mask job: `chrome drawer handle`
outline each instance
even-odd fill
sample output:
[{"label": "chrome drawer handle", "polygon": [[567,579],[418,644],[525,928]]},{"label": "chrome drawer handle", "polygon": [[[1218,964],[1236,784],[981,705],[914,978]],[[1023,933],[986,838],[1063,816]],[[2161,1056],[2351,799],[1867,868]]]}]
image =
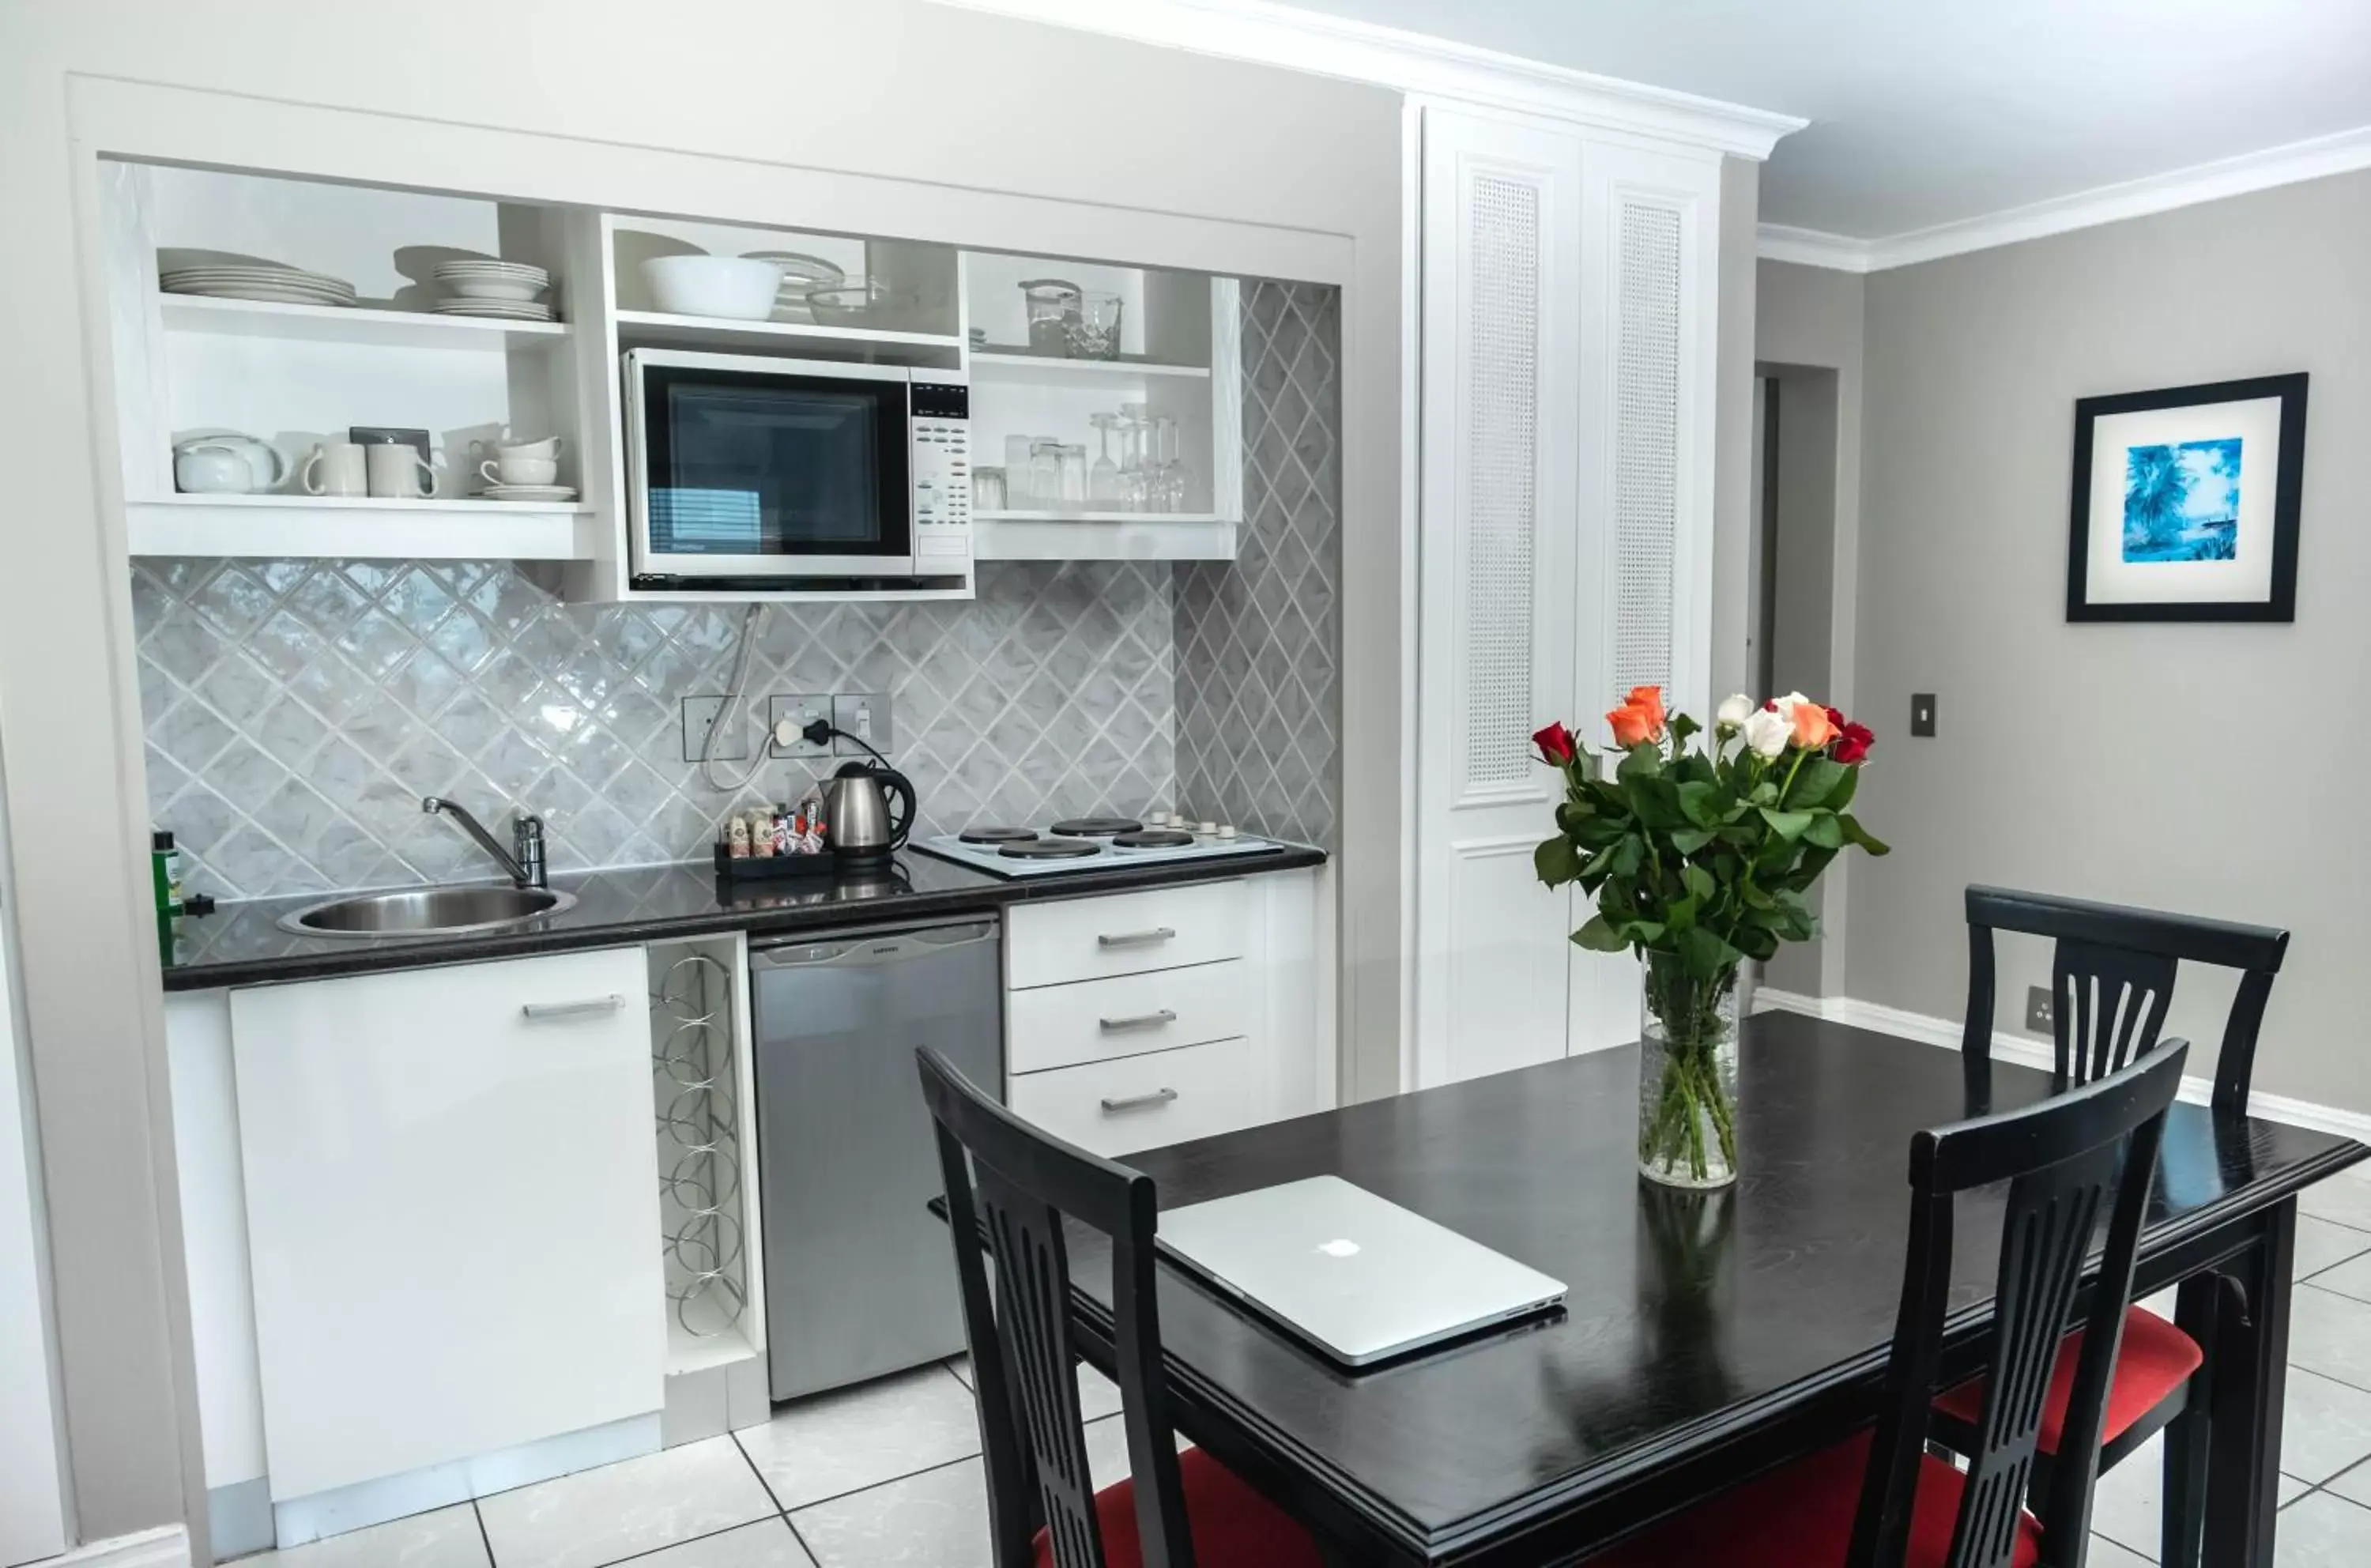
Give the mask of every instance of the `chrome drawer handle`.
[{"label": "chrome drawer handle", "polygon": [[1139,945],[1166,941],[1174,939],[1177,933],[1174,928],[1164,927],[1136,932],[1099,935],[1097,940],[1100,947],[1106,948]]},{"label": "chrome drawer handle", "polygon": [[1170,1088],[1162,1088],[1146,1093],[1116,1099],[1104,1098],[1100,1102],[1103,1112],[1107,1114],[1136,1109],[1164,1104],[1179,1099],[1178,1091]]},{"label": "chrome drawer handle", "polygon": [[622,995],[611,994],[601,997],[557,1003],[526,1003],[521,1007],[522,1017],[531,1021],[551,1021],[616,1012],[623,1008],[626,1000]]},{"label": "chrome drawer handle", "polygon": [[1120,1032],[1138,1029],[1161,1027],[1176,1021],[1177,1015],[1174,1010],[1164,1009],[1146,1014],[1117,1018],[1102,1018],[1098,1020],[1100,1030],[1106,1032]]}]

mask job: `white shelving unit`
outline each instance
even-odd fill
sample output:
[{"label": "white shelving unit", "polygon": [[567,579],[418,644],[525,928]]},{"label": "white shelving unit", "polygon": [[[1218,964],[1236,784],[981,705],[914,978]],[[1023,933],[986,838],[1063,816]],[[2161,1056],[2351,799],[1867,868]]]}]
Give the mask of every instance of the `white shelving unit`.
[{"label": "white shelving unit", "polygon": [[593,507],[588,504],[537,505],[469,499],[409,500],[272,495],[170,495],[128,503],[125,513],[133,556],[588,560],[596,546]]},{"label": "white shelving unit", "polygon": [[159,292],[156,306],[167,331],[211,332],[263,340],[492,352],[552,346],[569,338],[572,329],[566,322],[534,322],[406,310],[259,302]]},{"label": "white shelving unit", "polygon": [[1209,380],[1213,373],[1208,365],[1176,364],[1129,359],[1103,360],[1063,358],[1032,353],[1024,350],[989,348],[972,351],[969,361],[976,374],[984,372],[993,379],[1017,381],[1042,376],[1059,383],[1106,378],[1176,377]]},{"label": "white shelving unit", "polygon": [[[804,350],[820,350],[824,357],[877,359],[885,363],[929,363],[935,357],[958,355],[964,343],[960,336],[885,329],[771,321],[734,320],[621,309],[615,315],[620,336],[639,344],[694,351],[753,352],[794,356]],[[896,351],[925,351],[920,355]]]}]

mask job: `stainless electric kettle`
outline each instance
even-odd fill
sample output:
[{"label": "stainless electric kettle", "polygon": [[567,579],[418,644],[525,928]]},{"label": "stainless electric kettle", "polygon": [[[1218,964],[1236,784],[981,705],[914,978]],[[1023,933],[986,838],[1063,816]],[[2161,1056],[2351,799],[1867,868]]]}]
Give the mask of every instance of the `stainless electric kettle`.
[{"label": "stainless electric kettle", "polygon": [[[916,812],[916,791],[905,775],[878,763],[849,762],[825,786],[827,840],[836,855],[847,859],[873,859],[884,858],[906,844]],[[892,810],[891,796],[896,798],[896,810]]]}]

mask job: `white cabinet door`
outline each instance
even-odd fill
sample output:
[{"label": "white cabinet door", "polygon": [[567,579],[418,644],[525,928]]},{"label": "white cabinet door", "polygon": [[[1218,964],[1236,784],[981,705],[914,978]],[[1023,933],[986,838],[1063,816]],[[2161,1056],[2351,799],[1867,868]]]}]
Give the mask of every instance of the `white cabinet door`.
[{"label": "white cabinet door", "polygon": [[1575,900],[1536,882],[1532,850],[1552,829],[1556,778],[1532,760],[1531,732],[1550,720],[1577,720],[1582,707],[1575,676],[1579,529],[1577,439],[1581,409],[1582,145],[1576,133],[1428,108],[1423,118],[1419,647],[1416,1018],[1417,1084],[1439,1084],[1554,1058],[1567,1050],[1567,965]]},{"label": "white cabinet door", "polygon": [[644,954],[634,948],[240,990],[230,999],[271,1493],[276,1503],[649,1413],[662,1408],[665,1333],[653,1162]]}]

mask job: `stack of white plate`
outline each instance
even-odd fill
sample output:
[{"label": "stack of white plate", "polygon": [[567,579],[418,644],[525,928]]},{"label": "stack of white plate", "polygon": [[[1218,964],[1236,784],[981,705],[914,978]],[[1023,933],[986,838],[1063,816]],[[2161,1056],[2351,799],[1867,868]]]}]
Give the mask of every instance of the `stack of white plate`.
[{"label": "stack of white plate", "polygon": [[843,269],[828,260],[807,254],[769,250],[746,253],[744,259],[769,261],[780,266],[782,273],[772,319],[809,323],[813,318],[805,295],[811,288],[838,285],[849,281]]},{"label": "stack of white plate", "polygon": [[526,264],[497,260],[463,259],[438,262],[432,274],[445,295],[433,307],[439,314],[549,322],[555,318],[551,306],[539,299],[549,289],[549,274],[545,269]]},{"label": "stack of white plate", "polygon": [[498,483],[486,485],[480,493],[487,499],[513,502],[538,502],[547,504],[573,502],[578,493],[575,488],[562,485],[514,485]]},{"label": "stack of white plate", "polygon": [[283,265],[220,263],[180,268],[164,271],[159,278],[162,290],[167,293],[264,302],[353,307],[357,297],[351,282],[330,276]]}]

